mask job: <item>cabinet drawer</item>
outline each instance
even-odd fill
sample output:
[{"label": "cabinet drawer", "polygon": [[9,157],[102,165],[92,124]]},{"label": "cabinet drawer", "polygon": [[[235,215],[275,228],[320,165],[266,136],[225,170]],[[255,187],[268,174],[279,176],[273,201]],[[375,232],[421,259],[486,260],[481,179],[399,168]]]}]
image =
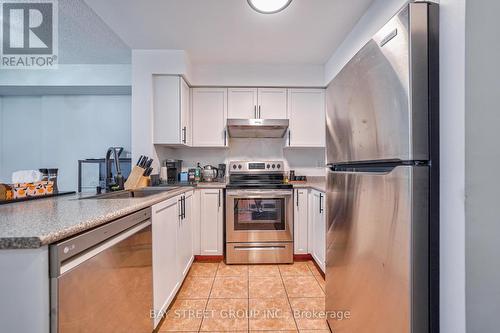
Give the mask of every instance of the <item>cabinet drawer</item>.
[{"label": "cabinet drawer", "polygon": [[265,263],[271,264],[274,263],[293,263],[293,242],[281,242],[279,243],[226,243],[226,262],[229,264]]}]

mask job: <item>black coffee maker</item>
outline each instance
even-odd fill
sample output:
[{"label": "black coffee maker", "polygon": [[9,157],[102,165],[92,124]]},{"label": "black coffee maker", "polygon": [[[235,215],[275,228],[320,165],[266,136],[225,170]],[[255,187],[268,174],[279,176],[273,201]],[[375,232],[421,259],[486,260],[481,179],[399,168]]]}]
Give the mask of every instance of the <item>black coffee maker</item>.
[{"label": "black coffee maker", "polygon": [[182,170],[182,160],[167,159],[165,162],[165,165],[167,169],[167,183],[175,183],[179,181],[179,176]]},{"label": "black coffee maker", "polygon": [[217,177],[216,181],[219,182],[225,182],[226,168],[226,164],[219,164],[217,170]]}]

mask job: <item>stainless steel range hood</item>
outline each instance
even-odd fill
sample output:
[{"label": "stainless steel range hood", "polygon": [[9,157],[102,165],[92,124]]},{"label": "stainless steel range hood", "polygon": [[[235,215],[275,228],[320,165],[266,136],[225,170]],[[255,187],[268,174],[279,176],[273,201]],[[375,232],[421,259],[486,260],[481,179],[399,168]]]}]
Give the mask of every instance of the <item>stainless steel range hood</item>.
[{"label": "stainless steel range hood", "polygon": [[289,126],[289,119],[227,119],[227,126],[229,137],[236,138],[283,138]]}]

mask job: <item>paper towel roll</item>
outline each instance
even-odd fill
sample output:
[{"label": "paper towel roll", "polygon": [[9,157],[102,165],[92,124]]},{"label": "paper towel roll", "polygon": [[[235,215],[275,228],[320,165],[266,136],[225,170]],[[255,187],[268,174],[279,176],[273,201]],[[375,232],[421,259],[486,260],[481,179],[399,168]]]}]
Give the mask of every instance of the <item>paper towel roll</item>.
[{"label": "paper towel roll", "polygon": [[167,167],[161,167],[160,170],[160,180],[163,181],[167,181]]},{"label": "paper towel roll", "polygon": [[37,182],[42,180],[42,174],[37,170],[20,170],[12,173],[12,175],[11,179],[12,183],[30,183]]}]

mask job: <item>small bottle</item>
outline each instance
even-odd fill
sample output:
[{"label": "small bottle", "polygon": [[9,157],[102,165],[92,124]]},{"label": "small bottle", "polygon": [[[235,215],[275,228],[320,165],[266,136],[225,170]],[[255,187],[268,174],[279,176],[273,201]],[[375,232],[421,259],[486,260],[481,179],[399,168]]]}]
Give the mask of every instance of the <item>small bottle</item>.
[{"label": "small bottle", "polygon": [[195,169],[195,182],[200,182],[201,178],[201,167],[199,162],[198,161],[197,166]]}]

